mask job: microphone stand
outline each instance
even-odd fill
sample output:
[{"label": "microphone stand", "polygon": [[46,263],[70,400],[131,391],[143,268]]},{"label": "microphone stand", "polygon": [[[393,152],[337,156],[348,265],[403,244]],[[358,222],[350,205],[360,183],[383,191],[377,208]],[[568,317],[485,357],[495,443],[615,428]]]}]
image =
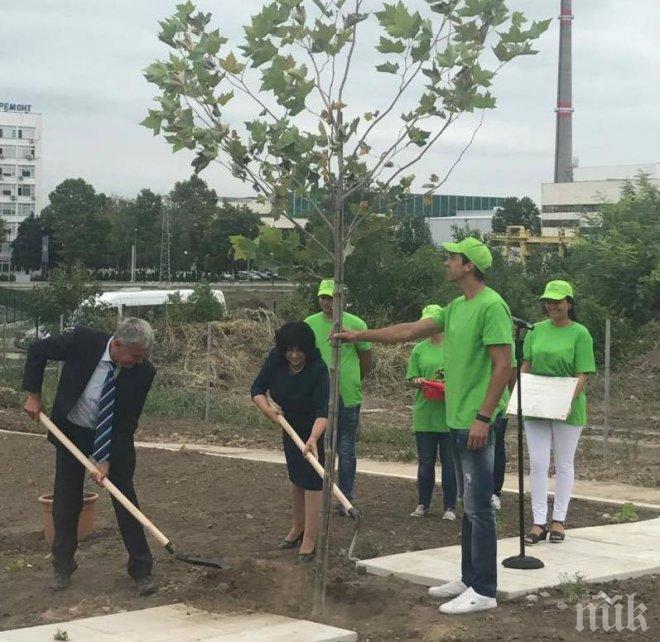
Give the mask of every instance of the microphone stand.
[{"label": "microphone stand", "polygon": [[503,559],[502,565],[507,568],[522,569],[526,570],[544,568],[544,563],[539,559],[525,554],[524,480],[523,461],[523,424],[522,401],[521,368],[523,357],[523,349],[522,330],[533,331],[533,325],[514,317],[513,320],[516,327],[515,338],[515,351],[517,367],[517,409],[518,431],[518,488],[519,526],[520,554]]}]

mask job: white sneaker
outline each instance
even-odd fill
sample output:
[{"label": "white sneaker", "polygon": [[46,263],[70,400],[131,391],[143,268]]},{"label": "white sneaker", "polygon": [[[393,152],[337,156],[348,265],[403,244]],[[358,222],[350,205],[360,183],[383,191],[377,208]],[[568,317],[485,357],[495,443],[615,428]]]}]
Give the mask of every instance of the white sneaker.
[{"label": "white sneaker", "polygon": [[456,516],[454,511],[452,510],[445,510],[443,514],[442,519],[445,520],[454,521],[456,520]]},{"label": "white sneaker", "polygon": [[448,602],[439,606],[439,611],[444,614],[467,614],[492,609],[497,607],[497,603],[495,598],[488,597],[478,594],[473,588],[469,588],[459,596]]},{"label": "white sneaker", "polygon": [[416,507],[416,508],[410,515],[410,517],[420,518],[425,517],[427,516],[429,511],[424,505],[420,504]]},{"label": "white sneaker", "polygon": [[492,507],[496,510],[501,510],[501,501],[499,497],[495,494],[492,494],[490,502]]},{"label": "white sneaker", "polygon": [[428,594],[432,597],[438,599],[450,598],[458,596],[465,592],[469,588],[460,580],[454,580],[454,581],[438,586],[428,588]]}]

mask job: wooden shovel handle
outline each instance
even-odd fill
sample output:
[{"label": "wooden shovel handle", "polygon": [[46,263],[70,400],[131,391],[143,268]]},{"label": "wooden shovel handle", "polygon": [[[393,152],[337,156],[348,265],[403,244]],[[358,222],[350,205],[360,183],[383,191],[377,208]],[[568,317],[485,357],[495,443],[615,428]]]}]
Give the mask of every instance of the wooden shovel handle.
[{"label": "wooden shovel handle", "polygon": [[[102,484],[116,500],[120,502],[143,526],[149,530],[152,534],[164,547],[170,543],[168,538],[133,504],[108,478],[104,478]],[[38,417],[42,423],[67,449],[90,473],[96,473],[98,470],[94,463],[80,451],[62,431],[41,411]]]},{"label": "wooden shovel handle", "polygon": [[[291,438],[299,449],[304,453],[305,444],[286,419],[282,414],[278,415],[279,422],[284,430]],[[347,512],[353,509],[352,504],[335,483],[333,483],[333,493],[337,499],[342,505]],[[316,471],[322,479],[325,473],[323,466],[310,451],[303,455]]]}]

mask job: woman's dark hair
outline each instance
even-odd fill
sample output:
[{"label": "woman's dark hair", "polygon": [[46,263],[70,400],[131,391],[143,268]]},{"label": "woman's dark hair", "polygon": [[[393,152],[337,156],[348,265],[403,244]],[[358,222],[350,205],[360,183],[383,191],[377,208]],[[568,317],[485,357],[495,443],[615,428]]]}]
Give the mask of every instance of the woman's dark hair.
[{"label": "woman's dark hair", "polygon": [[[569,296],[564,297],[571,305],[568,311],[568,317],[573,321],[577,322],[576,308],[574,298]],[[542,308],[542,312],[547,315],[547,311],[545,306],[546,300],[541,300]]]},{"label": "woman's dark hair", "polygon": [[275,335],[275,352],[280,360],[285,360],[287,351],[295,346],[305,354],[306,363],[310,363],[321,358],[320,353],[316,347],[315,337],[314,333],[308,324],[302,321],[290,321],[281,326],[277,331]]}]

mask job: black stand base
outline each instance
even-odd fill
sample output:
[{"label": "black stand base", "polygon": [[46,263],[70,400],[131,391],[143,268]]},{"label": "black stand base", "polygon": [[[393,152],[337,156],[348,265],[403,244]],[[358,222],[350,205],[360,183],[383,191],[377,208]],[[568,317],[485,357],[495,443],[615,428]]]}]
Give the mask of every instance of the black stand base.
[{"label": "black stand base", "polygon": [[531,556],[523,555],[517,555],[505,559],[501,562],[503,566],[509,568],[528,570],[535,569],[539,569],[544,567],[544,563],[539,559]]}]

